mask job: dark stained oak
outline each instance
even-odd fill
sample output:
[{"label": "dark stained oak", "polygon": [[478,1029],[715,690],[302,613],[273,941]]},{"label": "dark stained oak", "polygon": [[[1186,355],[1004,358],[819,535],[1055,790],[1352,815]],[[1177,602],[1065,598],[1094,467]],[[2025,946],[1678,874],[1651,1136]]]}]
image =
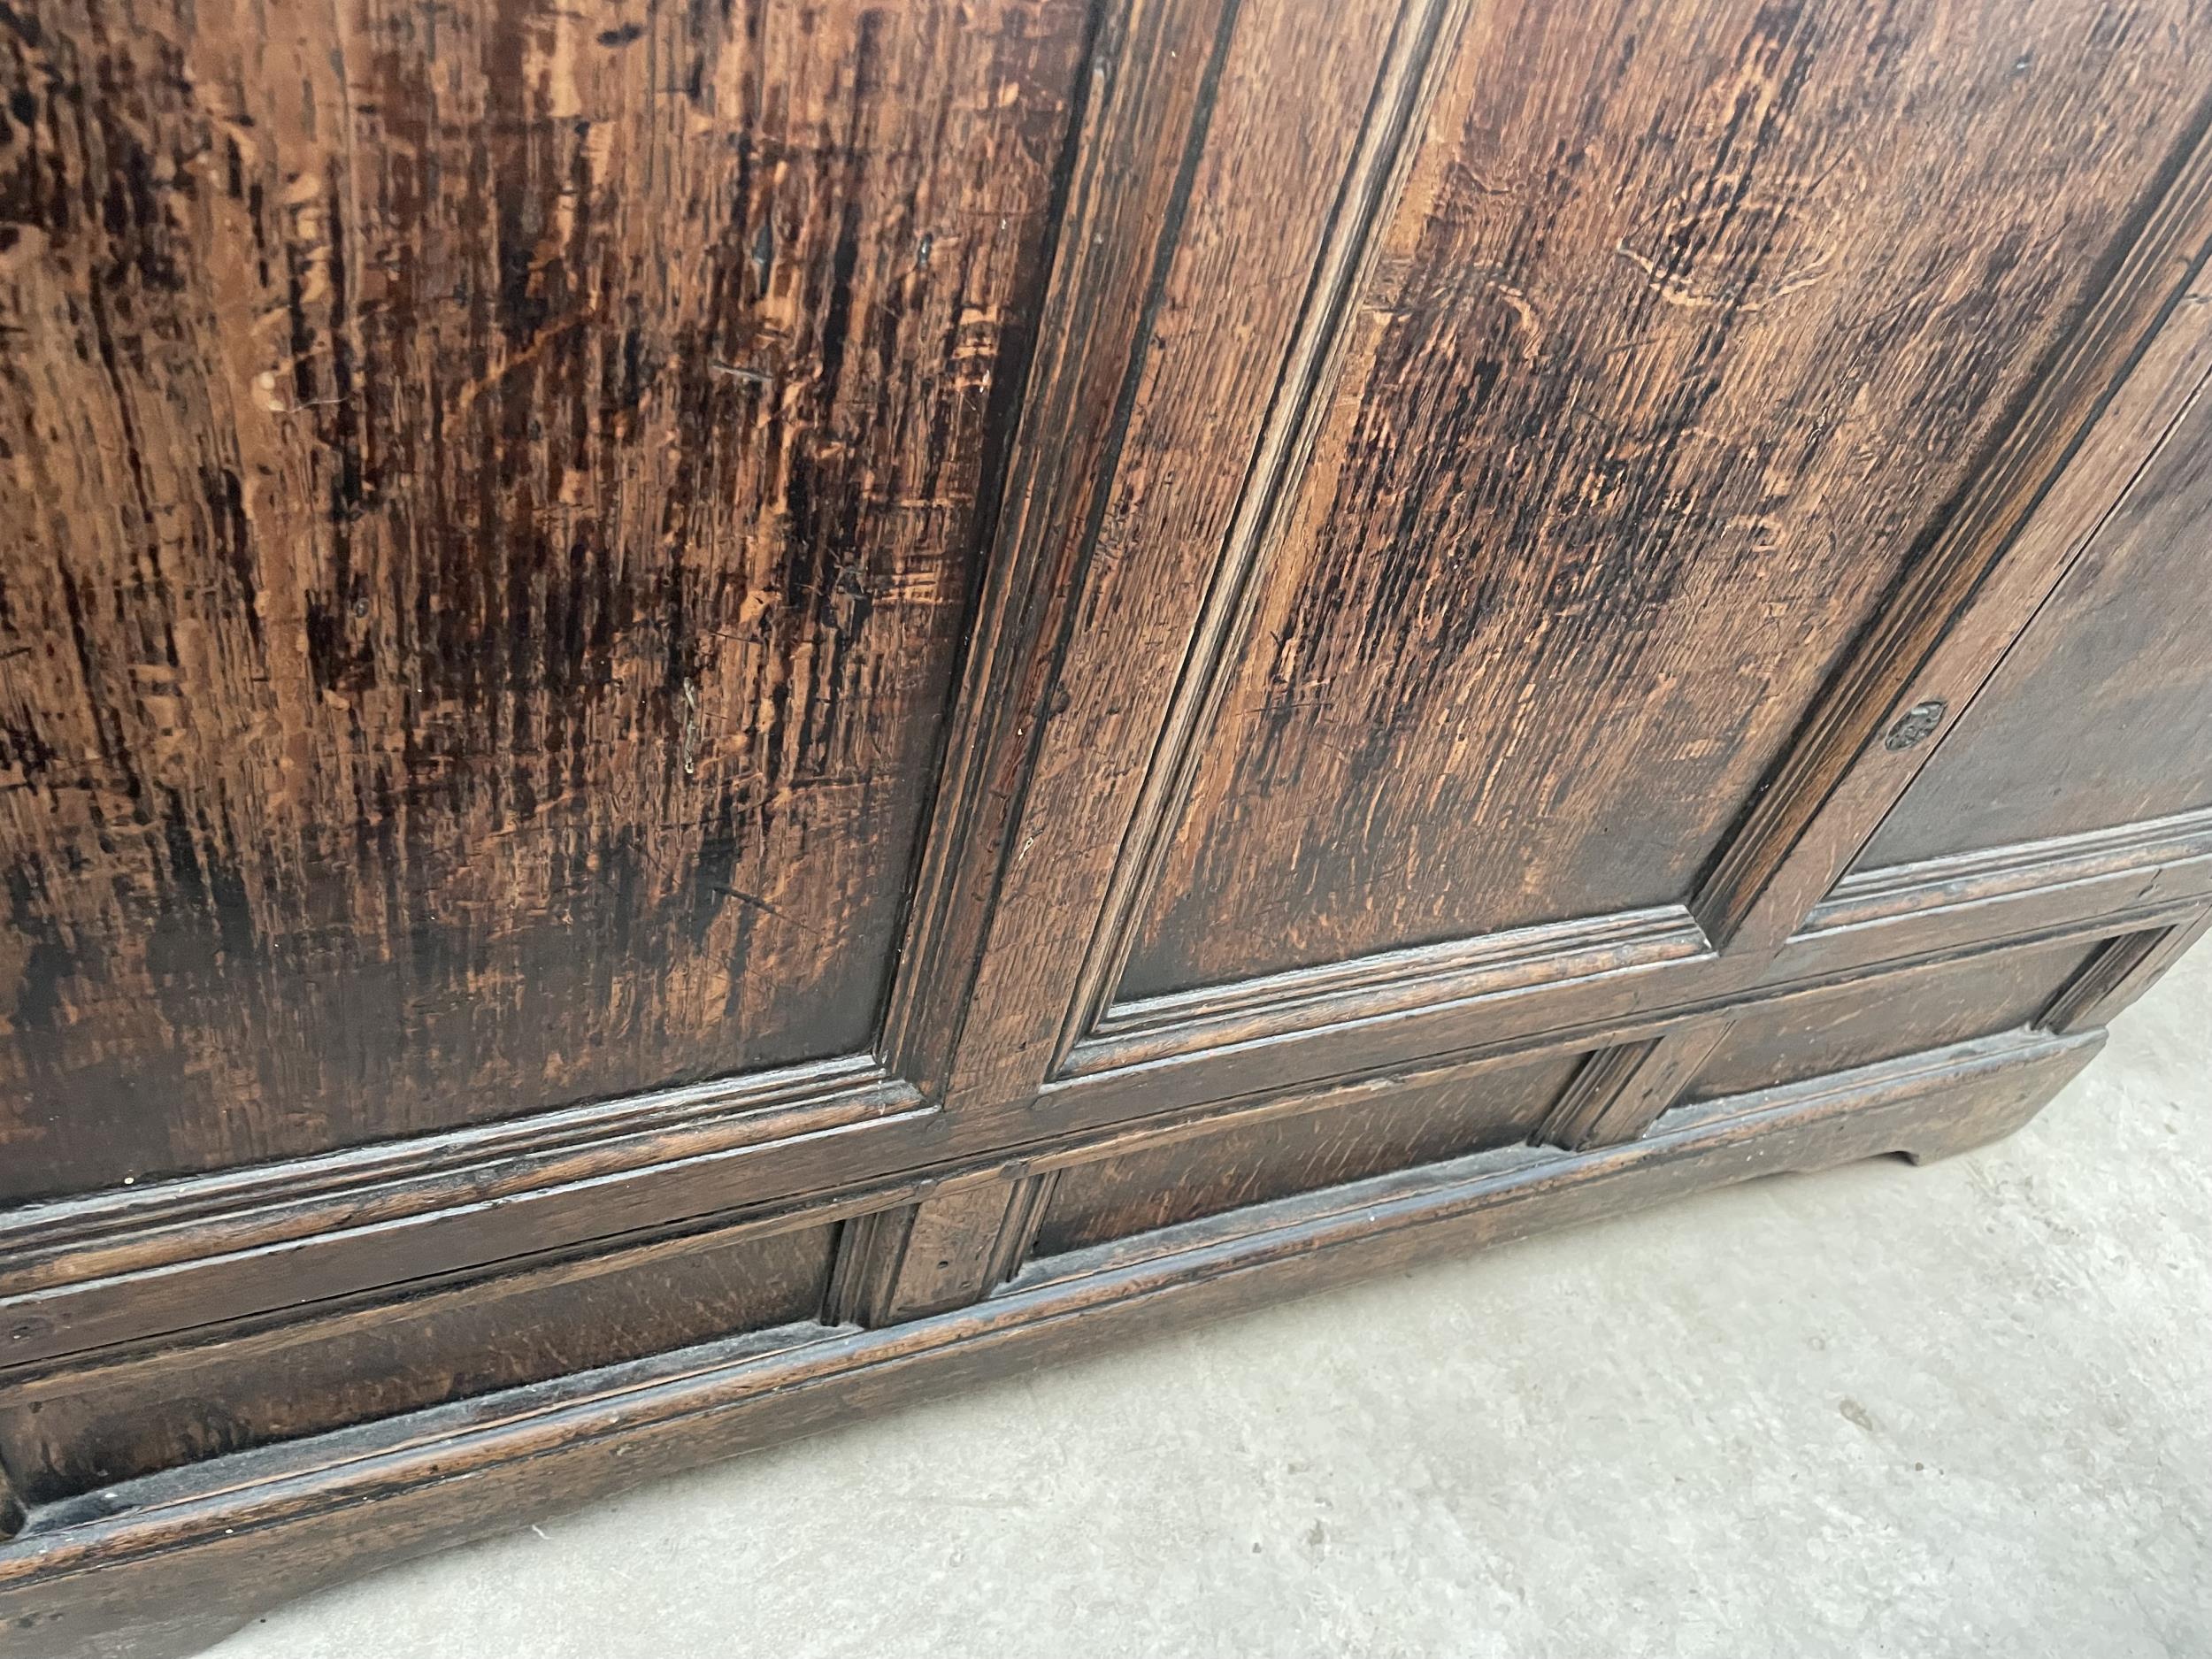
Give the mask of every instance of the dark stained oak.
[{"label": "dark stained oak", "polygon": [[[1029,403],[1058,418],[1032,445],[1095,447],[1102,476],[1085,479],[1082,501],[1045,517],[1018,473],[1000,557],[1025,574],[1033,560],[1058,572],[1057,629],[1017,634],[1021,665],[1037,682],[978,763],[1002,769],[1003,826],[989,848],[992,907],[949,1079],[949,1094],[972,1111],[1025,1102],[1079,1034],[1082,1013],[1110,988],[1089,941],[1122,849],[1167,782],[1150,763],[1199,629],[1223,622],[1236,599],[1212,580],[1225,543],[1246,545],[1258,534],[1252,469],[1282,470],[1297,445],[1309,383],[1324,373],[1333,339],[1332,317],[1367,249],[1372,220],[1399,170],[1403,132],[1427,92],[1447,0],[1353,0],[1319,11],[1292,0],[1247,0],[1225,19],[1206,64],[1211,88],[1176,151],[1177,185],[1148,242],[1141,329],[1106,333],[1120,350],[1105,364],[1040,362]],[[1056,317],[1082,301],[1088,266],[1079,257],[1056,272]]]},{"label": "dark stained oak", "polygon": [[[997,1375],[1047,1355],[1079,1355],[1133,1329],[1159,1330],[1402,1266],[1440,1248],[1470,1248],[1733,1181],[1901,1150],[1916,1160],[1956,1154],[2011,1131],[2096,1053],[2101,1035],[1987,1041],[1681,1113],[1641,1143],[1589,1154],[1502,1151],[1311,1194],[1036,1263],[1005,1292],[979,1304],[890,1327],[789,1345],[723,1344],[351,1432],[343,1440],[276,1450],[137,1482],[118,1494],[124,1508],[0,1548],[0,1624],[30,1652],[86,1653],[122,1632],[142,1655],[187,1653],[233,1630],[281,1588],[296,1591],[626,1487],[658,1475]],[[350,1561],[333,1562],[327,1542],[349,1532]]]},{"label": "dark stained oak", "polygon": [[592,12],[511,0],[299,12],[36,0],[0,56],[11,110],[0,165],[0,504],[11,541],[0,641],[0,824],[8,887],[0,933],[0,1195],[24,1198],[280,1156],[871,1047],[878,1027],[972,586],[995,396],[1025,361],[1087,18],[1074,0],[877,7],[832,3]]},{"label": "dark stained oak", "polygon": [[185,1345],[142,1348],[88,1365],[63,1365],[19,1379],[0,1395],[0,1440],[27,1499],[62,1499],[173,1466],[658,1353],[735,1333],[813,1320],[823,1310],[837,1230],[819,1224],[769,1233],[684,1240],[603,1254],[271,1325],[227,1329]]},{"label": "dark stained oak", "polygon": [[1701,1074],[1717,1047],[1728,1037],[1735,1021],[1730,1015],[1672,1028],[1660,1035],[1614,1045],[1589,1056],[1547,1115],[1534,1139],[1574,1150],[1635,1140],[1662,1113],[1678,1102],[1686,1085]]},{"label": "dark stained oak", "polygon": [[[2018,5],[1984,34],[1967,6],[1776,6],[1728,4],[1482,6],[1472,15],[1353,326],[1355,339],[1257,601],[1140,922],[1118,995],[1138,996],[1439,940],[1684,900],[1854,635],[1869,622],[2050,351],[2096,297],[2101,268],[2191,131],[2206,69],[2201,41],[2150,29],[2099,44],[2073,4]],[[2121,139],[2108,111],[2153,88],[2140,122]],[[2091,145],[2099,166],[2050,180]]]},{"label": "dark stained oak", "polygon": [[1425,1083],[1409,1080],[1371,1105],[1348,1105],[1225,1127],[1194,1141],[1175,1141],[1075,1165],[1057,1172],[1044,1203],[1034,1247],[1046,1255],[1404,1168],[1525,1141],[1571,1075],[1577,1056]]},{"label": "dark stained oak", "polygon": [[2212,401],[2200,388],[2150,463],[2129,488],[1945,746],[1933,756],[1856,862],[1860,870],[1913,863],[2016,841],[2051,840],[2212,809],[2212,769],[2175,765],[2175,757],[2212,754],[2212,649],[2207,649],[2202,599],[2212,547]]},{"label": "dark stained oak", "polygon": [[[1714,336],[1747,422],[1767,433],[1856,416],[1831,398],[1839,369],[1925,421],[1914,442],[1863,444],[1884,481],[1864,490],[1843,451],[1815,445],[1813,490],[1781,489],[1776,514],[1812,514],[1804,547],[1708,583],[1709,535],[1671,540],[1692,588],[1591,640],[1586,689],[1546,703],[1525,742],[1492,741],[1504,706],[1535,710],[1550,671],[1492,682],[1474,657],[1413,657],[1467,620],[1448,578],[1477,567],[1450,535],[1364,541],[1336,522],[1329,434],[1373,416],[1363,353],[1420,319],[1370,304],[1411,275],[1391,249],[1421,234],[1423,192],[1471,188],[1434,157],[1480,138],[1451,126],[1438,98],[1512,97],[1535,73],[1489,81],[1456,41],[1493,24],[1424,4],[1400,14],[1284,350],[1271,403],[1248,466],[1217,477],[1223,541],[1115,538],[1110,515],[1091,530],[1074,633],[1033,644],[1053,677],[1014,730],[1034,764],[1005,794],[1010,826],[991,847],[998,884],[949,1097],[967,1133],[1030,1133],[1033,1100],[1067,1128],[1164,1096],[1176,1104],[1518,1033],[1727,995],[1761,980],[1932,749],[1880,741],[1907,706],[1964,707],[2195,383],[2212,195],[2195,30],[2082,35],[2084,14],[2061,5],[2016,19],[2069,43],[2016,74],[1985,75],[1964,12],[1922,11],[1897,64],[1929,79],[1909,117],[1851,54],[1804,58],[1805,76],[1834,75],[1818,108],[1860,135],[1887,132],[1916,195],[1877,177],[1780,205],[1854,227],[1841,273],[1868,285],[1857,302],[1797,290]],[[1326,717],[1344,731],[1299,748],[1324,715],[1275,699],[1271,772],[1238,771],[1232,739],[1260,730],[1248,690],[1268,650],[1254,617],[1312,573],[1312,536],[1337,548],[1348,587],[1298,588],[1326,626],[1300,649],[1373,649],[1353,665],[1405,692],[1363,703],[1360,681]],[[1525,930],[1495,914],[1441,917],[1480,859],[1503,882],[1561,891],[1609,857],[1606,846],[1675,812],[1700,815],[1711,837],[1666,854],[1677,873],[1648,907],[1590,914],[1562,901]],[[2132,182],[2076,168],[2069,182],[2111,195],[2067,204],[2046,187],[2066,166],[2055,150],[2033,167],[1984,105],[2018,97],[2096,136],[2131,52],[2166,89],[2166,138],[2139,148]],[[1519,488],[1502,458],[1586,442],[1544,420],[1536,366],[1497,352],[1501,443],[1445,442],[1394,449],[1407,468],[1466,468],[1427,498],[1446,518]],[[1844,8],[1665,8],[1638,37],[1637,93],[1677,110],[1692,76],[1644,78],[1655,52],[1705,63],[1723,34],[1682,27],[1678,13],[1783,30],[1800,55],[1866,24]],[[1487,406],[1448,392],[1468,330],[1510,333],[1518,321],[1479,281],[1455,282],[1445,227],[1437,229],[1434,349],[1405,354],[1424,420]],[[1986,187],[2055,236],[1981,286],[1978,267],[1918,211],[1928,190]],[[1657,749],[1605,749],[1647,716],[1604,699],[1652,680],[1609,656],[1672,628],[1682,650],[1657,664],[1679,720]],[[1249,961],[1143,979],[1144,924],[1189,901],[1191,949],[1253,953]],[[1148,367],[1092,418],[1129,435],[1206,394]],[[1897,304],[1889,272],[1855,262],[1887,235],[1933,261],[1961,257],[1955,280]],[[1951,351],[1946,329],[2009,294],[2025,363]],[[1242,226],[1245,307],[1271,305],[1281,227]],[[1934,159],[1910,148],[1925,101],[1948,91],[1968,145]],[[1127,443],[1107,453],[1146,486],[1197,487],[1187,454],[1171,472]],[[1383,871],[1368,851],[1386,833],[1429,848],[1433,868]],[[1904,359],[1942,375],[1998,377],[1955,412]],[[1540,222],[1509,189],[1464,211],[1466,226]],[[1732,427],[1709,423],[1683,435],[1685,461],[1727,461]],[[1532,588],[1508,657],[1556,625],[1549,595]],[[1946,227],[2003,241],[2014,208],[1962,207]],[[1638,419],[1617,376],[1590,370],[1574,394]],[[1522,803],[1473,778],[1527,756]],[[1788,640],[1748,681],[1729,679],[1731,652]],[[1181,853],[1209,860],[1210,897],[1176,893]],[[1350,779],[1351,749],[1404,758],[1402,772]],[[1400,633],[1362,620],[1384,591],[1409,609]],[[1579,510],[1528,522],[1563,537],[1596,522]],[[1236,134],[1218,102],[1201,168]],[[1378,933],[1386,912],[1427,907],[1430,924]],[[1528,565],[1509,536],[1494,558],[1509,587]],[[1563,14],[1551,38],[1562,52],[1594,50]],[[1344,936],[1286,951],[1297,929],[1340,925]],[[1800,110],[1775,142],[1824,143]],[[1517,813],[1515,851],[1499,851],[1493,812]],[[1903,359],[1858,355],[1877,324]],[[1586,258],[1559,265],[1563,285],[1597,282]],[[1706,767],[1724,768],[1733,803],[1717,807]],[[1693,692],[1732,699],[1700,726]],[[1377,870],[1372,888],[1331,886],[1362,866]],[[1598,335],[1619,324],[1617,305],[1588,313]],[[1857,599],[1804,585],[1824,569]],[[1543,756],[1613,757],[1555,772]],[[1032,393],[1060,397],[1064,376],[1041,373]],[[1587,811],[1541,804],[1594,790]],[[1130,687],[1160,687],[1153,716]],[[1648,526],[1618,518],[1624,548]],[[1185,227],[1216,209],[1194,195]],[[1752,746],[1725,722],[1759,723]]]},{"label": "dark stained oak", "polygon": [[2212,602],[2196,578],[2212,464],[2212,22],[2186,0],[818,0],[579,12],[521,0],[265,12],[171,0],[35,0],[0,13],[0,1652],[38,1659],[182,1655],[282,1597],[680,1469],[1118,1337],[1768,1172],[1963,1153],[2023,1124],[2098,1051],[2106,1025],[2212,926]]},{"label": "dark stained oak", "polygon": [[1745,1009],[1689,1085],[1685,1098],[1695,1101],[1757,1091],[2032,1024],[2097,951],[2077,939],[2021,949],[1973,955],[1891,972],[1873,984],[1787,996]]},{"label": "dark stained oak", "polygon": [[2150,987],[2212,927],[2212,911],[2201,911],[2169,924],[2110,938],[2093,955],[2056,998],[2037,1016],[2038,1025],[2063,1034],[2097,1029]]}]

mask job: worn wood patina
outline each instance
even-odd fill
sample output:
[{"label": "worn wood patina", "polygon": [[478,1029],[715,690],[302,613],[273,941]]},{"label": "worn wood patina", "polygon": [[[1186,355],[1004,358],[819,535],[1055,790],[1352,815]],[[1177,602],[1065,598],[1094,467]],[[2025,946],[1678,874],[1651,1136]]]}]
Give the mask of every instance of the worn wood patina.
[{"label": "worn wood patina", "polygon": [[312,13],[159,0],[12,0],[0,16],[0,1636],[9,1655],[186,1654],[284,1596],[676,1470],[1103,1340],[1757,1174],[1963,1151],[2026,1122],[2212,918],[2212,668],[2197,530],[2212,488],[2212,20],[2180,0],[2117,12],[2082,0],[962,0],[559,10],[535,0],[352,1]]}]

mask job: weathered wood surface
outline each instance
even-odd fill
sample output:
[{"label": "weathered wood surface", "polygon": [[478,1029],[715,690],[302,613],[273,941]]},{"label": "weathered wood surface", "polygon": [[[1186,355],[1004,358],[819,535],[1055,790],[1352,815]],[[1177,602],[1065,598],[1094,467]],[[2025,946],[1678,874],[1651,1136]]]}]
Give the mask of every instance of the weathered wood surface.
[{"label": "weathered wood surface", "polygon": [[[811,0],[582,15],[520,0],[278,14],[164,0],[42,0],[0,22],[0,1623],[36,1653],[203,1637],[250,1602],[666,1469],[1138,1325],[1755,1174],[1890,1150],[1940,1156],[2022,1123],[2205,925],[2212,864],[2186,527],[2200,504],[2212,337],[2212,22],[2177,0],[2117,13],[2087,2],[1508,0]],[[1838,886],[1916,773],[1924,784]]]},{"label": "weathered wood surface", "polygon": [[[1205,615],[1225,541],[1257,533],[1243,489],[1248,476],[1296,442],[1301,379],[1320,372],[1329,347],[1328,301],[1365,250],[1372,196],[1394,174],[1402,119],[1421,96],[1441,0],[1351,0],[1318,10],[1299,0],[1245,0],[1234,9],[1181,0],[1131,9],[1153,50],[1118,64],[1109,87],[1130,108],[1085,150],[1104,175],[1095,191],[1073,193],[1064,247],[1119,252],[1111,259],[1073,251],[1056,273],[1054,315],[1087,326],[1038,356],[1021,449],[1027,466],[1013,474],[998,555],[1010,588],[1042,590],[1029,613],[986,608],[979,643],[1019,695],[995,689],[970,710],[983,729],[954,750],[985,773],[997,822],[966,882],[990,909],[949,1091],[964,1110],[1026,1102],[1062,1046],[1104,887],[1157,782],[1148,772],[1187,653]],[[1159,120],[1156,104],[1185,117],[1130,163],[1117,150]],[[1141,183],[1154,212],[1132,233],[1125,198]],[[1033,457],[1040,451],[1082,461],[1072,477]]]},{"label": "weathered wood surface", "polygon": [[1578,1056],[1567,1055],[1441,1081],[1405,1083],[1378,1099],[1229,1126],[1191,1141],[1169,1141],[1079,1164],[1058,1172],[1042,1214],[1035,1242],[1039,1254],[1049,1255],[1417,1164],[1432,1163],[1525,1141],[1575,1071]]},{"label": "weathered wood surface", "polygon": [[1409,1264],[1439,1250],[1494,1244],[1733,1181],[1901,1150],[1916,1158],[1948,1156],[2011,1131],[2093,1056],[2102,1035],[2000,1039],[1678,1113],[1642,1143],[1589,1153],[1510,1149],[1278,1202],[1041,1261],[999,1298],[876,1332],[820,1332],[799,1345],[703,1347],[657,1368],[586,1375],[265,1454],[251,1470],[217,1465],[142,1479],[118,1494],[124,1512],[0,1547],[0,1623],[35,1657],[118,1651],[123,1632],[143,1659],[168,1659],[213,1640],[277,1598],[603,1495],[700,1462],[811,1432],[1055,1356],[1079,1355],[1135,1331],[1159,1331]]},{"label": "weathered wood surface", "polygon": [[0,1442],[27,1501],[56,1501],[162,1470],[744,1333],[818,1317],[823,1308],[837,1230],[818,1225],[732,1239],[682,1239],[606,1252],[272,1324],[229,1327],[185,1346],[160,1345],[12,1379],[0,1393]]},{"label": "weathered wood surface", "polygon": [[2076,938],[1937,962],[1887,974],[1872,981],[1787,995],[1747,1007],[1683,1092],[1684,1100],[1702,1101],[1779,1086],[2032,1025],[2098,949]]},{"label": "weathered wood surface", "polygon": [[1857,634],[1881,606],[2069,332],[2080,326],[2199,121],[2212,42],[2179,6],[2124,24],[2072,4],[1768,6],[1747,0],[1623,4],[1592,10],[1538,4],[1476,7],[1356,320],[1348,360],[1220,698],[1186,808],[1146,903],[1120,995],[1140,995],[1451,937],[1684,899]]},{"label": "weathered wood surface", "polygon": [[1022,373],[1087,17],[1076,0],[563,9],[530,0],[419,6],[353,0],[334,11],[36,0],[0,27],[0,837],[9,886],[0,938],[0,1195],[38,1194],[318,1149],[681,1079],[866,1048],[878,1022],[969,593],[995,412]]},{"label": "weathered wood surface", "polygon": [[[1859,870],[1913,862],[2014,842],[2070,836],[2212,807],[2212,766],[2176,764],[2176,758],[2212,755],[2212,648],[2208,648],[2204,600],[2208,571],[2204,527],[2212,513],[2212,399],[2200,389],[2154,457],[2135,480],[1949,739],[1931,759],[1857,861]],[[2198,293],[2190,303],[2212,307],[2212,293]]]}]

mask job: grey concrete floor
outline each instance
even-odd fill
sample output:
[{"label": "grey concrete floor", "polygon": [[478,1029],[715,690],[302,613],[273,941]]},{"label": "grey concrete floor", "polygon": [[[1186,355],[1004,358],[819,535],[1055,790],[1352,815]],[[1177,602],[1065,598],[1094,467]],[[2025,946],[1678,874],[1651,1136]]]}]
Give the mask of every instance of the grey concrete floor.
[{"label": "grey concrete floor", "polygon": [[2116,1023],[2107,1054],[2035,1123],[2008,1142],[1921,1171],[1889,1159],[1818,1176],[1778,1178],[1251,1315],[764,1453],[294,1605],[225,1644],[221,1659],[904,1655],[2061,1655],[2078,1659],[2212,1653],[2212,951],[2204,951]]}]

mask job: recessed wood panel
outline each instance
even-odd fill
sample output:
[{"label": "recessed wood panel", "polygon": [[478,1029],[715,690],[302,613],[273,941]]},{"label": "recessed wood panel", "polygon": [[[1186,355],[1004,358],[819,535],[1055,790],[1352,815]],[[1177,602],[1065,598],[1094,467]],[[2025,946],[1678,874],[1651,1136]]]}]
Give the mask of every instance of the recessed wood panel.
[{"label": "recessed wood panel", "polygon": [[2212,549],[2212,399],[2201,391],[2155,457],[2130,488],[1970,709],[1886,819],[1854,868],[1872,869],[1985,849],[2070,836],[2212,807],[2212,771],[2175,760],[2212,753],[2212,649],[2207,647],[2205,595]]},{"label": "recessed wood panel", "polygon": [[987,458],[1033,324],[1087,18],[1079,2],[560,8],[534,0],[343,1],[334,10],[36,0],[7,38],[0,142],[0,1197],[42,1194],[285,1155],[867,1048],[878,1022],[977,555]]},{"label": "recessed wood panel", "polygon": [[771,1235],[676,1241],[376,1304],[131,1359],[59,1371],[0,1387],[0,1452],[33,1502],[50,1501],[179,1463],[186,1463],[742,1333],[818,1318],[824,1308],[837,1230],[828,1225]]},{"label": "recessed wood panel", "polygon": [[1219,1131],[1070,1167],[1056,1174],[1038,1232],[1033,1254],[1047,1255],[1271,1200],[1527,1140],[1580,1063],[1578,1055],[1532,1064],[1495,1069],[1449,1082],[1405,1086],[1377,1103],[1318,1110]]},{"label": "recessed wood panel", "polygon": [[1123,1000],[1426,942],[1685,900],[1851,641],[1936,526],[2059,341],[2082,322],[2190,129],[2207,71],[2204,36],[2178,11],[2122,22],[2078,5],[1701,4],[1476,6],[1352,326],[1346,361],[1275,546],[1262,554],[1254,609],[1133,939]]},{"label": "recessed wood panel", "polygon": [[1755,1006],[1734,1019],[1723,1041],[1685,1092],[1686,1100],[1704,1101],[1796,1081],[2024,1026],[2037,1018],[2099,948],[2076,940],[2018,950],[1977,954],[1933,967],[1910,970],[1824,991],[1785,996]]}]

